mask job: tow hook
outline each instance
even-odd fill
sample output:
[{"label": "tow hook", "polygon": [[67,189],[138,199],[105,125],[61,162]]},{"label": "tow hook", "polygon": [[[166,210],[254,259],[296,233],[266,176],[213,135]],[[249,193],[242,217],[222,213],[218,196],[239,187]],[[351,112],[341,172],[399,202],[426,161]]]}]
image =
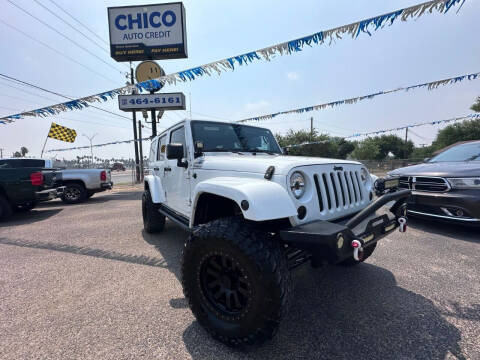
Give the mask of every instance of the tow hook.
[{"label": "tow hook", "polygon": [[398,218],[399,226],[399,231],[402,233],[406,232],[407,228],[407,219],[404,217],[400,217]]},{"label": "tow hook", "polygon": [[353,248],[354,249],[353,256],[356,261],[360,261],[359,255],[360,254],[358,253],[363,251],[363,241],[356,239],[351,242],[351,245]]}]

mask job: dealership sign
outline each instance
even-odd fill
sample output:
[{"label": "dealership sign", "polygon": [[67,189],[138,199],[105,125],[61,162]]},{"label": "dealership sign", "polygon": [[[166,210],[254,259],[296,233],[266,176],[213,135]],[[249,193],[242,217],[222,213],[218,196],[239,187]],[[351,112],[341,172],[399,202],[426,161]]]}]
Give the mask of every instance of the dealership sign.
[{"label": "dealership sign", "polygon": [[151,5],[119,7],[108,7],[111,57],[118,61],[132,61],[187,58],[187,47],[185,23],[185,10],[182,2]]},{"label": "dealership sign", "polygon": [[156,94],[145,94],[123,95],[119,95],[118,99],[119,103],[119,109],[125,111],[138,111],[154,109],[163,110],[185,110],[186,106],[185,97],[183,93],[158,93]]}]

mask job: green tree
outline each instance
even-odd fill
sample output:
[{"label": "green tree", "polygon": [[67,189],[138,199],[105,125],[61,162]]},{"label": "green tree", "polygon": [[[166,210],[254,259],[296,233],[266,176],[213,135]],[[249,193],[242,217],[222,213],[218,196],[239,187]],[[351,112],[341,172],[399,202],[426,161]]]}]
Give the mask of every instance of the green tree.
[{"label": "green tree", "polygon": [[461,141],[476,140],[480,140],[480,120],[469,120],[463,122],[450,125],[443,129],[438,132],[436,139],[432,144],[436,151],[438,150],[455,143]]},{"label": "green tree", "polygon": [[24,158],[29,151],[27,148],[22,146],[20,150],[22,158],[23,156]]},{"label": "green tree", "polygon": [[16,158],[22,157],[22,155],[19,151],[16,151],[11,155]]},{"label": "green tree", "polygon": [[477,97],[476,102],[469,108],[472,110],[476,112],[480,112],[480,97]]},{"label": "green tree", "polygon": [[361,142],[357,143],[354,150],[351,154],[351,158],[359,160],[376,160],[381,156],[380,147],[376,138],[367,138]]}]

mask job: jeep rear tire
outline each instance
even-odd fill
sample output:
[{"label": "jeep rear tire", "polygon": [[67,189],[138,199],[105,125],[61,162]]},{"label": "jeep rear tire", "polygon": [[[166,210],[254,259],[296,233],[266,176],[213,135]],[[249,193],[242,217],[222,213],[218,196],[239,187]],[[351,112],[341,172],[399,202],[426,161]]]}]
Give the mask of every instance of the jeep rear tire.
[{"label": "jeep rear tire", "polygon": [[150,192],[149,190],[145,190],[142,196],[142,213],[144,228],[147,233],[157,233],[163,231],[165,224],[165,216],[161,214],[158,210],[158,206],[153,203]]},{"label": "jeep rear tire", "polygon": [[0,194],[0,220],[4,220],[10,217],[12,214],[13,213],[12,208],[9,202],[4,196]]},{"label": "jeep rear tire", "polygon": [[216,220],[199,226],[192,233],[183,250],[182,265],[182,283],[184,294],[194,315],[200,324],[216,339],[231,347],[248,347],[257,346],[274,336],[282,319],[287,312],[292,289],[292,285],[283,247],[266,232],[239,217],[231,217]]},{"label": "jeep rear tire", "polygon": [[339,263],[338,265],[345,266],[352,266],[357,265],[363,262],[370,257],[373,253],[376,247],[377,243],[374,243],[374,244],[365,248],[364,251],[359,253],[359,257],[360,259],[361,260],[357,261],[352,257],[347,259]]},{"label": "jeep rear tire", "polygon": [[71,204],[79,203],[85,200],[86,196],[87,193],[85,188],[82,184],[74,183],[66,183],[65,188],[61,198],[64,203]]}]

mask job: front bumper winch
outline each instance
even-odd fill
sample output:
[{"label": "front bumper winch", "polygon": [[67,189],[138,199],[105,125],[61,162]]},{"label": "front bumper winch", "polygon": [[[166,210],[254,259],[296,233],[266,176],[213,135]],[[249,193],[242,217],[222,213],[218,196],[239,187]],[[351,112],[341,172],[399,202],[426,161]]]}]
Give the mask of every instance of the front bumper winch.
[{"label": "front bumper winch", "polygon": [[[406,208],[406,202],[411,193],[410,189],[386,193],[354,216],[337,222],[332,222],[320,220],[296,226],[280,231],[280,236],[284,242],[290,246],[310,253],[313,261],[326,261],[330,263],[338,263],[352,256],[356,261],[361,261],[361,255],[364,249],[371,246],[399,227],[401,232],[405,232],[407,227]],[[377,211],[385,205],[394,201],[388,212],[378,215]]]}]

